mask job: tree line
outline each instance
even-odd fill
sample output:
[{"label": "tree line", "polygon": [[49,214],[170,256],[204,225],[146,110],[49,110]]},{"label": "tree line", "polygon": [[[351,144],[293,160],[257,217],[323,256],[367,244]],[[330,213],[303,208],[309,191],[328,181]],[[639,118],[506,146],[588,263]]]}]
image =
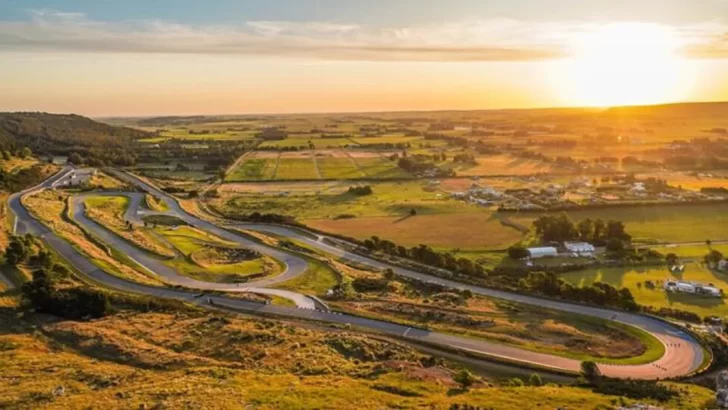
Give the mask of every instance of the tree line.
[{"label": "tree line", "polygon": [[452,254],[437,252],[430,247],[423,244],[409,248],[394,243],[394,242],[374,236],[363,241],[363,245],[370,251],[379,251],[394,256],[406,258],[434,267],[444,269],[467,276],[474,277],[484,277],[486,274],[482,266],[466,258],[456,258]]},{"label": "tree line", "polygon": [[605,245],[611,240],[615,239],[624,242],[631,242],[631,236],[626,232],[624,223],[620,221],[612,220],[605,222],[598,218],[594,220],[588,218],[575,223],[570,218],[567,214],[562,212],[558,214],[547,214],[541,216],[532,223],[539,238],[544,242],[561,242],[578,240],[588,242],[599,245]]}]

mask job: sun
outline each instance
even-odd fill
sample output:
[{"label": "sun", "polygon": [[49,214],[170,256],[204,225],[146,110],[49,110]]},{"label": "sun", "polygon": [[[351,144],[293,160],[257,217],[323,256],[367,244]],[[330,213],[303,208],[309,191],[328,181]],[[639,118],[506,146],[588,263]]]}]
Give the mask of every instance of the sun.
[{"label": "sun", "polygon": [[643,23],[620,23],[605,25],[576,37],[572,44],[573,56],[559,65],[557,86],[564,99],[573,105],[606,107],[620,105],[635,105],[664,103],[681,99],[685,94],[690,82],[689,66],[679,53],[680,41],[670,29],[660,25]]}]

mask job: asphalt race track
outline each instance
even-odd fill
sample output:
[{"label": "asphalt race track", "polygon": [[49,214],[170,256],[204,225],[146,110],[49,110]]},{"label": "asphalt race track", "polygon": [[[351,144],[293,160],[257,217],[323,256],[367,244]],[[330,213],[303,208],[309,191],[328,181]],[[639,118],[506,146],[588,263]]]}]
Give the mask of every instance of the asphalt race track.
[{"label": "asphalt race track", "polygon": [[[168,287],[158,287],[138,284],[108,274],[90,261],[68,241],[58,236],[31,215],[21,202],[22,196],[55,187],[74,171],[68,167],[38,186],[12,195],[9,199],[9,207],[16,216],[15,233],[39,236],[79,271],[95,282],[120,291],[183,300],[204,306],[208,304],[240,311],[315,320],[349,325],[399,337],[472,352],[513,362],[518,362],[556,370],[579,372],[580,361],[491,342],[430,331],[387,322],[330,312],[316,300],[306,295],[274,288],[278,284],[302,274],[307,266],[305,260],[276,248],[261,244],[185,212],[174,198],[134,176],[120,171],[108,170],[112,174],[165,201],[169,210],[165,214],[176,216],[195,227],[257,251],[284,262],[284,272],[274,277],[239,285],[202,282],[180,275],[153,256],[142,251],[86,217],[83,208],[83,195],[72,197],[71,212],[75,221],[110,246],[129,256],[143,268],[161,277],[165,282],[186,287],[190,290]],[[305,235],[299,230],[276,225],[250,224],[237,224],[239,228],[272,233],[304,242],[329,254],[377,269],[392,268],[398,275],[459,289],[468,289],[476,294],[614,321],[639,328],[651,334],[665,345],[665,354],[655,362],[638,365],[621,365],[599,364],[602,374],[613,377],[644,379],[662,379],[688,375],[697,370],[703,361],[703,349],[698,341],[677,327],[651,317],[619,311],[590,307],[459,283],[427,274],[391,265],[353,253],[332,245],[339,240],[319,235]],[[279,296],[295,301],[297,308],[261,304],[219,296],[199,297],[200,290],[235,292],[252,292]],[[145,211],[140,208],[143,195],[138,193],[120,192],[106,195],[122,195],[131,198],[126,218],[136,222]]]}]

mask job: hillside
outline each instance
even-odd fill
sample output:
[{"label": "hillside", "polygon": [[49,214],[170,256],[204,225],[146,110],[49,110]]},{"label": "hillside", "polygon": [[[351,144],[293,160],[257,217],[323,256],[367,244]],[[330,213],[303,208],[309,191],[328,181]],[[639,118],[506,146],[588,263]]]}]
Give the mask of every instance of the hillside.
[{"label": "hillside", "polygon": [[35,155],[68,155],[75,153],[79,155],[92,165],[104,163],[123,165],[129,162],[131,155],[131,147],[137,139],[150,137],[150,133],[125,127],[120,127],[104,124],[79,115],[74,115],[39,113],[0,113],[0,150],[14,152],[29,147]]},{"label": "hillside", "polygon": [[677,118],[684,117],[724,117],[728,116],[728,102],[706,102],[704,103],[680,103],[644,106],[632,106],[614,107],[607,110],[602,114],[606,116],[644,116],[667,117]]},{"label": "hillside", "polygon": [[[597,394],[587,389],[563,385],[527,386],[493,380],[477,383],[468,391],[459,390],[453,377],[457,370],[451,364],[420,354],[408,347],[334,329],[327,330],[269,320],[251,319],[193,311],[169,313],[124,311],[106,318],[87,322],[62,321],[47,316],[29,315],[20,320],[12,310],[0,308],[0,360],[3,364],[3,375],[0,379],[0,408],[87,408],[90,402],[99,408],[187,408],[332,409],[356,407],[360,409],[398,408],[463,408],[467,405],[506,410],[523,409],[524,396],[538,408],[613,408],[614,403],[635,401]],[[711,399],[711,391],[699,387],[682,385],[684,392],[680,399],[664,403],[671,408],[700,408]]]}]

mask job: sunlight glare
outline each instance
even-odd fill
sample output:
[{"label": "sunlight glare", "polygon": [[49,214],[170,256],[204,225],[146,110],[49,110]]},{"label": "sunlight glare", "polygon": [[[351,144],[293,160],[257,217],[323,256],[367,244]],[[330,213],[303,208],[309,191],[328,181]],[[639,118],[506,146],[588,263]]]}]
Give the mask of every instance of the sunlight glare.
[{"label": "sunlight glare", "polygon": [[573,57],[560,64],[558,76],[561,78],[554,84],[560,88],[560,94],[571,104],[586,106],[602,106],[655,104],[678,100],[685,96],[691,85],[693,74],[687,61],[679,55],[680,40],[670,29],[656,24],[636,23],[607,24],[573,40]]}]

